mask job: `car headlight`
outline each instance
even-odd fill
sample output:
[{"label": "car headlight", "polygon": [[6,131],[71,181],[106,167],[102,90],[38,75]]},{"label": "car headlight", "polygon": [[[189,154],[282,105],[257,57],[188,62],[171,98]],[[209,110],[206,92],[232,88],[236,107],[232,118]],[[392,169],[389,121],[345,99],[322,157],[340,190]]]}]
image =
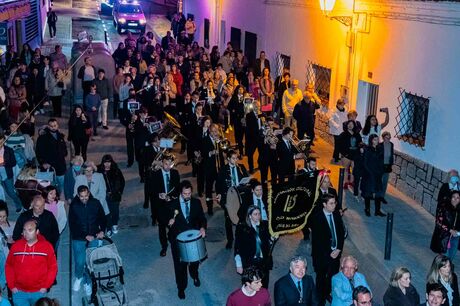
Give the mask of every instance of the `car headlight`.
[{"label": "car headlight", "polygon": [[146,24],[146,20],[144,19],[140,19],[139,22],[139,24],[143,25]]},{"label": "car headlight", "polygon": [[122,24],[126,23],[126,19],[124,18],[120,18],[119,17],[118,22]]}]

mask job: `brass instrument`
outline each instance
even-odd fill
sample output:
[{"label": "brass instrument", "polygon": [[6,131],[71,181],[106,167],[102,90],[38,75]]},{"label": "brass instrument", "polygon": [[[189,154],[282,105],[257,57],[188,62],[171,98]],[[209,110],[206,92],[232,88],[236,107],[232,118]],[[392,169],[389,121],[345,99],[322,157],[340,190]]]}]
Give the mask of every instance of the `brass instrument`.
[{"label": "brass instrument", "polygon": [[159,138],[172,138],[172,135],[178,136],[187,141],[188,139],[180,132],[181,128],[181,126],[179,123],[173,116],[166,112],[164,112],[165,118],[165,123],[162,128],[158,133],[159,134]]},{"label": "brass instrument", "polygon": [[257,115],[259,112],[258,106],[255,99],[251,97],[245,97],[244,100],[244,113],[245,115],[251,112],[255,112]]},{"label": "brass instrument", "polygon": [[[161,162],[164,156],[171,153],[168,152],[169,148],[162,148],[162,149],[156,156],[152,163],[150,168],[152,171],[156,171],[160,169],[162,164]],[[178,136],[178,135],[174,135],[172,139],[173,143]],[[175,155],[172,155],[173,159],[173,163],[172,166],[174,166]]]},{"label": "brass instrument", "polygon": [[304,139],[303,141],[299,140],[297,136],[295,134],[292,136],[291,143],[298,152],[303,154],[303,158],[306,162],[307,160],[307,159],[309,147],[308,145],[310,141],[310,139]]}]

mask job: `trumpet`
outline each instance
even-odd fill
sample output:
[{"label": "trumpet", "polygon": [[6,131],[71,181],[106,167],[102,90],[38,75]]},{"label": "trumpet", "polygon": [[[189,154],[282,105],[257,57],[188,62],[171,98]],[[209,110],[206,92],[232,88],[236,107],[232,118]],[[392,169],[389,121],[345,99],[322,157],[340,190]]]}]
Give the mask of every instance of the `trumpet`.
[{"label": "trumpet", "polygon": [[275,132],[271,127],[267,126],[264,129],[263,133],[264,137],[264,143],[268,144],[273,147],[273,146],[277,147],[276,146],[279,140],[276,134],[276,130]]}]

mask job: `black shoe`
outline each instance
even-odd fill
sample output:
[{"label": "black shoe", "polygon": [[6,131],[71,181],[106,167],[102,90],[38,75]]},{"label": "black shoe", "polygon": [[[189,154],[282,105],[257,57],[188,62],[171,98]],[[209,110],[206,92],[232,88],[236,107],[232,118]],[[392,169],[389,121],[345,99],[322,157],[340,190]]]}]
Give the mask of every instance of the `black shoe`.
[{"label": "black shoe", "polygon": [[166,249],[162,249],[160,253],[161,258],[162,257],[165,257],[166,256],[167,250]]},{"label": "black shoe", "polygon": [[228,241],[226,244],[225,248],[228,249],[232,249],[233,241]]},{"label": "black shoe", "polygon": [[96,133],[94,133],[93,136],[98,136],[98,134]]},{"label": "black shoe", "polygon": [[148,203],[144,203],[143,206],[144,209],[148,209],[149,208],[149,204]]},{"label": "black shoe", "polygon": [[388,203],[385,198],[381,197],[380,200],[383,204],[388,204]]},{"label": "black shoe", "polygon": [[370,211],[367,209],[365,209],[365,215],[369,217],[371,216]]},{"label": "black shoe", "polygon": [[384,217],[388,215],[380,211],[377,212],[375,212],[375,216],[377,216]]},{"label": "black shoe", "polygon": [[102,128],[106,130],[110,129],[107,127],[109,126],[103,126]]},{"label": "black shoe", "polygon": [[157,226],[158,225],[156,221],[152,221],[151,223],[153,227]]},{"label": "black shoe", "polygon": [[98,122],[98,126],[97,124],[98,127],[102,126],[102,122]]},{"label": "black shoe", "polygon": [[201,283],[199,278],[197,278],[193,280],[194,286],[196,287],[200,287]]},{"label": "black shoe", "polygon": [[132,163],[128,163],[127,166],[127,168],[129,168],[134,164]]},{"label": "black shoe", "polygon": [[179,299],[185,299],[185,291],[183,290],[178,290],[178,295]]},{"label": "black shoe", "polygon": [[208,209],[208,212],[207,212],[209,216],[213,216],[213,210],[212,209]]}]

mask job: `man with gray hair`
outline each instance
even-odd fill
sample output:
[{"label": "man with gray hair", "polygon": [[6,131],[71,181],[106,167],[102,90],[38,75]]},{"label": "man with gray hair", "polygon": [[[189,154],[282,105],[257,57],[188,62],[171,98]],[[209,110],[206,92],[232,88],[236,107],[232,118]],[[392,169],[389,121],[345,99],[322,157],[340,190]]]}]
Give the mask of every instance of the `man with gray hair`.
[{"label": "man with gray hair", "polygon": [[299,305],[318,306],[319,304],[316,292],[316,288],[312,277],[306,274],[307,266],[307,259],[301,256],[294,256],[290,262],[290,272],[275,282],[275,291],[274,295],[275,301],[275,305]]},{"label": "man with gray hair", "polygon": [[347,256],[342,258],[340,267],[341,271],[336,274],[332,277],[332,301],[331,306],[352,305],[352,299],[353,291],[356,287],[363,286],[369,289],[369,286],[363,274],[357,272],[358,268],[358,261],[352,256]]}]

